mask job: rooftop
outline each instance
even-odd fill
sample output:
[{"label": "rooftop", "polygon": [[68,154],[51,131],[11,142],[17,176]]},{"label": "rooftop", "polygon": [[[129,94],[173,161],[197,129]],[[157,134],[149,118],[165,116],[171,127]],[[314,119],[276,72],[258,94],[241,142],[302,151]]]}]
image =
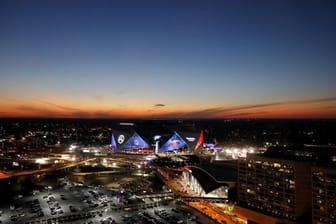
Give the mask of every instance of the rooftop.
[{"label": "rooftop", "polygon": [[267,149],[261,156],[267,157],[284,159],[289,160],[306,161],[313,162],[319,164],[332,165],[336,165],[336,147],[332,146],[310,145],[293,145],[289,146],[272,146]]}]

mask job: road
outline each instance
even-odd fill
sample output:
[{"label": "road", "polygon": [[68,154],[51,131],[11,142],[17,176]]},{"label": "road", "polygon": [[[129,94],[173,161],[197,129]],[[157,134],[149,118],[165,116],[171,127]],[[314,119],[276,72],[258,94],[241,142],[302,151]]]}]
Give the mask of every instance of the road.
[{"label": "road", "polygon": [[[206,201],[207,200],[198,199],[198,201],[193,202],[189,202],[185,201],[185,203],[202,213],[213,219],[220,223],[226,223],[231,224],[238,223],[233,220],[231,216],[224,212],[225,211],[218,207],[213,203]],[[185,187],[185,183],[183,183],[182,178],[173,172],[168,168],[156,167],[156,171],[164,182],[170,187],[175,194],[181,196],[181,199],[186,196],[189,197],[200,197],[194,193],[189,189]]]},{"label": "road", "polygon": [[14,177],[16,177],[28,175],[37,174],[55,171],[59,170],[73,167],[83,163],[91,161],[95,159],[96,158],[91,158],[87,159],[78,161],[70,162],[59,164],[56,167],[55,165],[47,168],[38,169],[34,170],[20,171],[13,171],[7,172],[1,171],[0,174],[0,179],[4,179]]}]

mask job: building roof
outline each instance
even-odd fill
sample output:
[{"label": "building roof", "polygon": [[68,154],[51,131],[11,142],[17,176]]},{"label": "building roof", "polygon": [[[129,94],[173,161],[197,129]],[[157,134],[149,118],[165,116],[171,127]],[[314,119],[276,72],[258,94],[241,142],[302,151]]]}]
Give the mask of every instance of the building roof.
[{"label": "building roof", "polygon": [[261,156],[267,157],[283,159],[287,160],[304,161],[314,162],[318,164],[336,164],[336,147],[330,146],[308,145],[293,145],[289,146],[272,146],[267,149]]},{"label": "building roof", "polygon": [[193,149],[194,149],[200,137],[200,131],[192,127],[187,127],[176,125],[177,126],[151,123],[141,123],[137,124],[133,123],[125,123],[115,126],[112,130],[112,145],[116,145],[117,148],[127,149],[127,143],[130,138],[134,137],[137,142],[142,142],[147,144],[149,148],[153,147],[156,141],[155,139],[157,135],[159,140],[158,144],[160,149],[159,151],[176,150],[187,147]]},{"label": "building roof", "polygon": [[228,184],[223,183],[219,183],[215,181],[212,177],[203,171],[199,169],[195,168],[191,168],[192,172],[192,174],[197,180],[201,186],[205,193],[209,193],[214,190],[217,189],[222,186]]},{"label": "building roof", "polygon": [[189,166],[189,168],[192,172],[192,174],[198,181],[206,193],[208,193],[220,187],[220,186],[227,185],[228,182],[237,181],[237,161],[228,161],[219,163],[211,164],[203,164],[195,166]]}]

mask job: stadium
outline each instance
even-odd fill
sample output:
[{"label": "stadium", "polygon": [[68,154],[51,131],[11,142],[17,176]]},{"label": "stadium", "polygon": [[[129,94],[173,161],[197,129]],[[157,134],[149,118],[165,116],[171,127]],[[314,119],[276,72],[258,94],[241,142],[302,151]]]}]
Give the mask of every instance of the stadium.
[{"label": "stadium", "polygon": [[203,132],[196,130],[193,126],[173,125],[147,124],[123,123],[119,123],[112,131],[111,144],[112,150],[116,152],[137,153],[193,153],[201,148],[203,143]]}]

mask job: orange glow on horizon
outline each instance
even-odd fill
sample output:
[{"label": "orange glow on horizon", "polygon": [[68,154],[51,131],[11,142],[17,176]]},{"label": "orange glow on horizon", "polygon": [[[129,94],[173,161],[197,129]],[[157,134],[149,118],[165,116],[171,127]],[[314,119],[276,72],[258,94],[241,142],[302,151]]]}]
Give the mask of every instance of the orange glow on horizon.
[{"label": "orange glow on horizon", "polygon": [[23,103],[19,104],[15,103],[0,103],[0,117],[32,117],[87,118],[336,118],[336,106],[334,101],[330,102],[318,102],[312,103],[308,102],[298,103],[280,103],[255,105],[239,106],[227,108],[223,107],[205,108],[201,107],[197,108],[195,107],[187,109],[186,105],[179,107],[175,107],[158,104],[156,108],[151,105],[137,105],[133,106],[111,105],[110,106],[104,105],[96,106],[92,105],[84,106],[79,104],[70,107],[69,104],[59,104]]}]

